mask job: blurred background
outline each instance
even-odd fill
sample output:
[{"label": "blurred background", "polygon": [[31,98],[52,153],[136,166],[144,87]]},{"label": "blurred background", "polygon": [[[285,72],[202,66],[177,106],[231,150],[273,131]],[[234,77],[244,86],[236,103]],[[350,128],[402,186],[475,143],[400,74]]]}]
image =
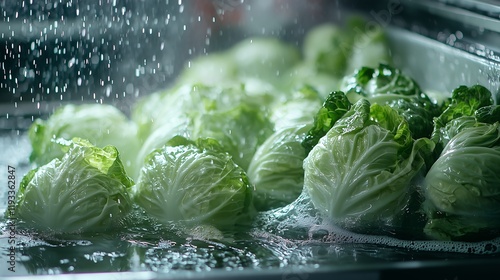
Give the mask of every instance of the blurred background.
[{"label": "blurred background", "polygon": [[[402,28],[495,62],[499,62],[500,7],[493,1],[410,1],[406,0],[374,1],[277,0],[273,1],[229,0],[64,0],[22,0],[18,1],[0,0],[0,128],[7,129],[12,127],[25,128],[30,124],[33,118],[52,111],[53,107],[68,102],[88,102],[111,103],[127,113],[132,103],[138,98],[149,93],[166,88],[183,67],[194,57],[229,47],[243,38],[257,35],[278,37],[299,46],[305,33],[310,27],[323,22],[341,22],[354,13],[364,14],[371,25]],[[496,71],[489,76],[495,80]]]},{"label": "blurred background", "polygon": [[190,58],[216,50],[225,48],[243,38],[257,34],[280,37],[298,43],[308,27],[318,22],[338,18],[340,14],[334,15],[336,9],[324,8],[339,4],[335,1],[252,1],[232,0],[228,1],[136,0],[77,0],[69,1],[51,0],[37,1],[31,0],[15,1],[1,0],[0,6],[0,101],[4,104],[16,104],[16,107],[3,106],[3,114],[10,113],[11,117],[21,112],[25,114],[49,111],[52,103],[79,102],[91,102],[112,103],[127,112],[131,102],[143,95],[166,87]]}]

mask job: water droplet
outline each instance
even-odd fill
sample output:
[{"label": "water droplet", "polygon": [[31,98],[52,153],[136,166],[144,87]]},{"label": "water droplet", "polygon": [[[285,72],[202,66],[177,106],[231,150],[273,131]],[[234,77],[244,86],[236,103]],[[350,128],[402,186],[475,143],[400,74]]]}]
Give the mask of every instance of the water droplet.
[{"label": "water droplet", "polygon": [[112,87],[113,86],[110,85],[106,86],[105,93],[106,97],[110,97],[112,91]]}]

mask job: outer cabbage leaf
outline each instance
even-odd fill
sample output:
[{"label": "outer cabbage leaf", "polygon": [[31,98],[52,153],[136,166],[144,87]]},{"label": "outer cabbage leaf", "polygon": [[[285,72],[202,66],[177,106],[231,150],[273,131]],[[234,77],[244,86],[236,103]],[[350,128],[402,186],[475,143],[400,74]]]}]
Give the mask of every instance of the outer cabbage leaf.
[{"label": "outer cabbage leaf", "polygon": [[31,126],[29,130],[29,137],[32,147],[32,152],[29,160],[39,166],[47,163],[55,158],[61,158],[64,154],[59,144],[54,141],[55,139],[62,138],[69,140],[75,137],[86,139],[96,146],[101,147],[108,145],[112,145],[117,148],[127,171],[132,177],[139,173],[135,165],[135,160],[139,147],[139,141],[137,138],[137,128],[135,124],[129,121],[125,115],[115,107],[111,105],[95,104],[85,104],[83,105],[66,105],[59,108],[45,120],[37,119]]},{"label": "outer cabbage leaf", "polygon": [[305,37],[303,47],[304,60],[308,63],[312,64],[313,68],[319,73],[324,73],[333,76],[341,76],[343,75],[347,65],[347,59],[350,55],[351,51],[353,38],[349,35],[341,28],[333,24],[324,24],[315,27],[308,32]]},{"label": "outer cabbage leaf", "polygon": [[315,88],[318,92],[322,100],[326,99],[331,91],[340,87],[341,77],[333,76],[329,74],[320,72],[312,65],[306,61],[302,61],[289,70],[287,74],[283,77],[282,86],[285,90],[293,90],[307,86]]},{"label": "outer cabbage leaf", "polygon": [[[436,144],[436,148],[435,152],[438,157],[444,147],[453,136],[463,128],[461,127],[473,125],[472,117],[476,117],[481,122],[486,121],[490,123],[495,121],[495,110],[492,106],[494,101],[493,101],[491,92],[486,88],[480,85],[475,85],[470,87],[464,86],[460,86],[453,90],[451,98],[446,107],[441,114],[434,119],[434,127],[431,138]],[[477,109],[481,109],[480,111],[476,113]],[[488,117],[491,121],[487,121]]]},{"label": "outer cabbage leaf", "polygon": [[240,87],[240,89],[244,91],[246,98],[242,99],[241,103],[258,108],[263,112],[267,112],[272,109],[273,106],[280,103],[289,98],[288,92],[284,92],[274,85],[261,79],[255,78],[239,78],[239,84],[235,85]]},{"label": "outer cabbage leaf", "polygon": [[226,111],[220,111],[202,114],[197,114],[192,118],[191,139],[206,138],[211,138],[216,139],[233,158],[235,162],[246,171],[253,156],[257,149],[273,132],[273,125],[265,115],[258,109],[251,107],[242,105],[233,109]]},{"label": "outer cabbage leaf", "polygon": [[441,113],[441,107],[430,99],[420,88],[414,80],[404,74],[398,69],[385,64],[379,64],[378,68],[363,67],[359,69],[352,75],[345,77],[341,88],[346,94],[349,100],[353,103],[362,98],[368,99],[371,103],[386,104],[395,109],[404,116],[409,125],[413,138],[430,137],[434,127],[433,118],[437,116]]},{"label": "outer cabbage leaf", "polygon": [[310,124],[304,124],[293,127],[286,127],[277,131],[267,139],[257,150],[253,157],[247,172],[250,182],[255,186],[254,199],[254,204],[257,210],[263,211],[284,206],[294,201],[301,194],[303,187],[304,171],[302,165],[306,155],[305,150],[301,143],[310,127]]},{"label": "outer cabbage leaf", "polygon": [[133,207],[129,194],[133,181],[126,174],[115,146],[107,146],[102,149],[94,146],[86,140],[76,138],[67,146],[68,150],[61,159],[56,158],[47,164],[32,170],[22,179],[16,200],[15,213],[11,213],[9,208],[6,216],[16,217],[23,221],[24,226],[46,233],[98,232],[120,226],[121,221]]},{"label": "outer cabbage leaf", "polygon": [[300,52],[296,47],[272,37],[252,37],[239,42],[228,50],[230,57],[236,63],[239,77],[247,77],[258,78],[276,85],[286,71],[300,61]]},{"label": "outer cabbage leaf", "polygon": [[132,120],[138,124],[140,133],[140,140],[145,141],[158,129],[165,129],[171,124],[172,129],[180,123],[190,122],[193,113],[207,113],[227,111],[237,107],[243,104],[247,106],[256,107],[264,112],[275,101],[270,88],[265,85],[260,88],[252,81],[245,81],[228,85],[212,86],[200,84],[186,84],[172,88],[160,93],[156,93],[143,99],[132,111]]},{"label": "outer cabbage leaf", "polygon": [[194,142],[178,135],[164,146],[152,152],[148,157],[136,185],[135,200],[149,215],[164,223],[173,222],[179,222],[191,225],[209,224],[221,229],[231,227],[240,223],[244,223],[253,216],[252,189],[244,170],[234,163],[230,155],[224,152],[216,140],[212,139],[201,139]]},{"label": "outer cabbage leaf", "polygon": [[283,77],[288,75],[289,69],[293,68],[301,59],[299,50],[295,46],[271,37],[257,36],[240,41],[240,42],[225,50],[196,57],[191,61],[186,64],[176,82],[177,86],[187,83],[199,83],[211,86],[227,86],[242,83],[246,84],[248,80],[258,80],[262,83],[281,87],[283,84]]},{"label": "outer cabbage leaf", "polygon": [[171,104],[170,102],[165,102],[163,98],[165,94],[164,92],[154,92],[137,100],[133,105],[131,110],[131,114],[130,118],[137,126],[137,136],[140,142],[145,141],[150,134],[154,131],[156,127],[161,125],[156,124],[163,109]]},{"label": "outer cabbage leaf", "polygon": [[480,124],[464,128],[454,136],[447,144],[439,157],[430,169],[424,180],[425,202],[425,209],[429,219],[425,229],[426,234],[431,238],[445,240],[471,240],[489,238],[500,233],[500,124],[497,122],[493,124]]},{"label": "outer cabbage leaf", "polygon": [[366,28],[367,24],[364,24],[363,29],[356,27],[352,28],[356,35],[353,43],[351,55],[348,58],[347,65],[345,73],[352,73],[357,69],[364,67],[376,67],[381,63],[387,64],[391,62],[387,41],[384,30],[379,26],[369,29]]},{"label": "outer cabbage leaf", "polygon": [[442,127],[436,128],[433,133],[433,140],[437,142],[435,153],[439,156],[439,154],[442,150],[442,147],[446,146],[450,140],[460,132],[465,129],[471,127],[479,126],[483,126],[489,124],[493,124],[496,122],[500,122],[500,105],[490,105],[488,106],[480,107],[474,112],[473,116],[468,116],[466,115],[455,118],[449,121]]},{"label": "outer cabbage leaf", "polygon": [[[362,67],[354,72],[354,74],[345,77],[343,87],[350,100],[356,101],[362,98],[378,98],[376,103],[382,104],[395,99],[407,96],[412,97],[419,97],[423,93],[418,84],[411,78],[405,75],[398,69],[385,64],[379,64],[377,68],[366,67]],[[421,97],[425,98],[425,94]]]},{"label": "outer cabbage leaf", "polygon": [[[273,131],[273,127],[266,115],[266,108],[260,102],[274,102],[274,100],[266,100],[265,96],[257,93],[268,89],[265,84],[262,88],[252,82],[228,86],[186,85],[170,92],[166,92],[158,104],[159,109],[155,111],[155,116],[151,116],[149,127],[143,126],[148,132],[144,133],[143,144],[138,154],[137,162],[141,167],[146,156],[155,149],[159,148],[177,134],[194,140],[200,138],[216,138],[243,168],[247,167],[258,145],[262,144]],[[141,115],[142,112],[137,111],[137,115]]]},{"label": "outer cabbage leaf", "polygon": [[347,73],[351,73],[362,66],[375,67],[380,63],[390,63],[389,50],[385,36],[382,28],[368,28],[369,23],[361,17],[354,16],[349,19],[344,27],[329,23],[316,26],[306,34],[303,45],[304,61],[309,64],[320,73],[324,73],[336,77],[342,77]]},{"label": "outer cabbage leaf", "polygon": [[160,148],[164,145],[175,136],[183,136],[189,138],[191,132],[188,126],[189,124],[189,119],[185,118],[180,118],[172,121],[172,123],[167,123],[157,129],[145,140],[138,153],[137,158],[136,166],[142,167],[145,160],[150,153],[156,149]]},{"label": "outer cabbage leaf", "polygon": [[274,125],[275,132],[288,127],[300,126],[304,124],[312,124],[314,120],[315,115],[321,107],[322,102],[319,94],[317,90],[310,86],[302,86],[299,90],[295,91],[291,98],[283,102],[279,102],[278,104],[271,108],[270,116],[270,120]]},{"label": "outer cabbage leaf", "polygon": [[161,127],[164,129],[167,124],[175,126],[180,122],[184,122],[187,118],[186,114],[191,111],[210,111],[235,106],[232,104],[238,104],[243,97],[244,93],[240,91],[234,94],[230,93],[228,89],[223,95],[224,89],[220,87],[211,86],[200,84],[184,84],[177,87],[173,87],[161,92],[154,93],[141,100],[132,110],[132,120],[138,124],[140,133],[140,139],[144,141],[155,131]]},{"label": "outer cabbage leaf", "polygon": [[484,125],[484,123],[478,123],[476,119],[472,116],[462,116],[451,120],[445,124],[445,126],[438,128],[433,131],[432,138],[436,143],[436,147],[435,152],[437,158],[442,151],[443,147],[447,145],[450,140],[460,132],[466,128],[480,125]]},{"label": "outer cabbage leaf", "polygon": [[304,161],[304,187],[308,192],[315,207],[335,224],[351,231],[375,234],[386,234],[390,232],[402,232],[407,230],[402,228],[404,220],[414,189],[414,181],[423,176],[427,159],[430,155],[434,146],[433,142],[425,138],[413,141],[406,120],[395,111],[386,105],[371,104],[364,99],[357,102],[331,129],[312,150]]},{"label": "outer cabbage leaf", "polygon": [[474,118],[475,118],[477,122],[487,123],[492,124],[496,122],[500,122],[500,105],[488,105],[490,106],[486,106],[478,108],[474,113]]},{"label": "outer cabbage leaf", "polygon": [[451,100],[444,110],[434,121],[437,128],[445,126],[449,121],[462,116],[473,116],[476,110],[482,107],[493,105],[494,101],[493,101],[491,92],[483,86],[479,85],[475,85],[468,87],[463,85],[454,89],[452,92]]},{"label": "outer cabbage leaf", "polygon": [[312,128],[308,132],[302,143],[302,144],[306,151],[307,155],[311,150],[326,133],[334,126],[336,121],[340,119],[343,115],[351,109],[351,104],[344,93],[340,91],[335,91],[330,93],[330,94],[316,114],[313,119],[314,123]]}]

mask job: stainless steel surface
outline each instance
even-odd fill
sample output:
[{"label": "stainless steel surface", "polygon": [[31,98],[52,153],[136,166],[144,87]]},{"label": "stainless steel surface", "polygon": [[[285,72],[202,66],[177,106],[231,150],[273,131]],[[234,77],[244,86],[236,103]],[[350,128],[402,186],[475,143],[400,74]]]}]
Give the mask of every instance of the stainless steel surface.
[{"label": "stainless steel surface", "polygon": [[467,85],[480,84],[486,86],[495,96],[497,102],[500,96],[500,63],[474,54],[457,49],[453,47],[426,37],[402,29],[394,28],[390,28],[387,32],[391,51],[394,64],[416,80],[424,89],[436,91],[446,94],[451,94],[452,90],[460,85]]},{"label": "stainless steel surface", "polygon": [[488,3],[484,1],[431,1],[425,0],[423,1],[407,1],[413,5],[424,7],[429,13],[447,18],[448,19],[457,21],[477,27],[486,29],[497,32],[500,32],[500,7],[492,3]]}]

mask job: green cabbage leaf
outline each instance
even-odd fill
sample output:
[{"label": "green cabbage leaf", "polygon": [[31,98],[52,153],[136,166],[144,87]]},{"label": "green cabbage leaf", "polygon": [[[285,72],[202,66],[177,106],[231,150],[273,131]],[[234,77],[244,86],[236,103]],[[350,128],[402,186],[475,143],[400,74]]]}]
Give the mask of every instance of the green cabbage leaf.
[{"label": "green cabbage leaf", "polygon": [[253,209],[252,200],[253,190],[244,170],[236,164],[216,140],[207,138],[193,141],[181,136],[175,136],[165,145],[149,154],[141,171],[134,193],[134,199],[138,205],[144,209],[147,214],[163,223],[176,222],[183,223],[189,226],[204,224],[212,225],[220,229],[225,229],[249,222],[253,216]]},{"label": "green cabbage leaf", "polygon": [[429,238],[441,240],[483,240],[497,236],[500,232],[500,124],[498,121],[492,124],[480,123],[470,126],[466,126],[453,136],[445,146],[442,152],[425,177],[424,184],[425,201],[423,207],[427,214],[428,218],[424,231]]},{"label": "green cabbage leaf", "polygon": [[365,99],[361,99],[353,105],[351,109],[345,113],[311,151],[304,161],[304,187],[308,192],[315,207],[335,224],[346,229],[357,232],[375,234],[386,234],[405,230],[402,228],[412,195],[415,191],[415,182],[423,177],[427,162],[435,144],[427,138],[412,139],[407,121],[395,110],[386,105],[371,104]]},{"label": "green cabbage leaf", "polygon": [[250,181],[255,188],[254,197],[254,204],[257,210],[264,211],[284,206],[294,201],[301,194],[303,187],[304,171],[302,165],[306,155],[305,150],[301,143],[310,127],[310,124],[302,124],[304,125],[290,126],[277,131],[273,134],[258,148],[251,161],[247,173]]},{"label": "green cabbage leaf", "polygon": [[345,77],[341,88],[345,93],[350,101],[353,103],[360,99],[364,98],[373,103],[388,105],[399,112],[406,120],[412,133],[412,138],[430,137],[434,127],[433,118],[437,116],[441,113],[441,107],[428,97],[414,80],[403,74],[401,70],[385,64],[379,64],[377,68],[366,67],[362,67],[357,70],[351,75]]},{"label": "green cabbage leaf", "polygon": [[[130,195],[131,188],[134,183],[131,178],[127,176],[117,150],[114,146],[106,146],[102,149],[94,146],[84,139],[75,138],[61,146],[63,150],[67,150],[61,159],[56,158],[48,163],[30,171],[23,178],[16,198],[15,217],[23,221],[23,226],[45,233],[100,232],[120,227],[123,219],[133,207]],[[9,218],[9,210],[7,214]]]},{"label": "green cabbage leaf", "polygon": [[322,106],[317,112],[313,118],[313,126],[308,132],[306,136],[302,142],[302,144],[306,151],[307,155],[323,136],[335,125],[336,121],[340,119],[346,112],[350,110],[352,105],[344,93],[340,91],[335,91],[330,93],[326,100],[324,102]]},{"label": "green cabbage leaf", "polygon": [[28,134],[32,147],[32,151],[30,157],[30,161],[38,166],[44,165],[55,158],[61,158],[64,154],[60,146],[55,140],[61,138],[69,140],[75,137],[86,139],[94,145],[98,147],[103,147],[107,145],[111,145],[116,147],[120,153],[121,159],[128,173],[133,177],[138,174],[138,167],[135,165],[140,143],[137,137],[137,127],[134,123],[129,121],[126,115],[119,110],[116,106],[101,104],[86,104],[78,105],[68,104],[60,107],[45,120],[40,119],[36,119],[30,127]]},{"label": "green cabbage leaf", "polygon": [[431,138],[436,144],[435,152],[437,157],[441,153],[443,149],[453,136],[455,135],[465,127],[473,126],[478,122],[486,122],[491,123],[500,119],[494,114],[498,114],[498,109],[494,104],[491,92],[483,86],[479,85],[474,85],[470,87],[462,85],[453,90],[450,98],[441,114],[433,119],[434,126]]}]

